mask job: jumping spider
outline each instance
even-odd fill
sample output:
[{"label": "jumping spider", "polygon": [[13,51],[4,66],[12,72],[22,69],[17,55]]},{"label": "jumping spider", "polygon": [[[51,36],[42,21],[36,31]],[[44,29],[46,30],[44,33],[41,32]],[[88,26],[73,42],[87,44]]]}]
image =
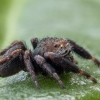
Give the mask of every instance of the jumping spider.
[{"label": "jumping spider", "polygon": [[93,62],[99,66],[100,66],[100,63],[96,58],[92,57],[90,53],[80,46],[73,41],[69,39],[65,38],[58,38],[46,37],[48,38],[44,38],[41,40],[39,42],[37,38],[35,38],[31,39],[32,47],[33,45],[34,52],[30,51],[32,50],[27,49],[26,45],[21,41],[15,41],[8,46],[7,48],[3,49],[0,53],[1,58],[0,59],[0,77],[7,77],[15,74],[22,70],[30,73],[31,76],[33,81],[34,81],[36,87],[38,88],[39,86],[37,80],[36,75],[41,74],[47,76],[45,75],[49,75],[53,77],[59,84],[63,89],[65,87],[59,76],[61,74],[65,72],[67,73],[68,72],[78,73],[85,76],[89,79],[93,81],[95,83],[97,83],[97,80],[91,76],[91,75],[77,67],[77,61],[73,58],[72,51],[74,52],[83,58],[88,60],[92,60]]}]

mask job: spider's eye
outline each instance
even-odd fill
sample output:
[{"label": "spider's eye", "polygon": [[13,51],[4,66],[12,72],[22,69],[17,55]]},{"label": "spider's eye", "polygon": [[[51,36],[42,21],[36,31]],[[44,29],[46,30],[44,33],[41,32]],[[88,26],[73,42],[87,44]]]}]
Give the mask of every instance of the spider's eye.
[{"label": "spider's eye", "polygon": [[57,44],[55,44],[54,47],[57,47]]},{"label": "spider's eye", "polygon": [[58,47],[60,45],[58,44],[54,44],[54,47]]}]

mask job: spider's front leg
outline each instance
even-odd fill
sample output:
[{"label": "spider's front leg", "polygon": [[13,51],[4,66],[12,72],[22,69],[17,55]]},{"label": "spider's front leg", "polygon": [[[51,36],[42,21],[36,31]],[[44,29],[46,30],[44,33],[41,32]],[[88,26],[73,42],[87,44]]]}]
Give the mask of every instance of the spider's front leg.
[{"label": "spider's front leg", "polygon": [[55,79],[56,79],[59,84],[61,87],[61,88],[65,88],[64,84],[63,83],[58,75],[53,67],[48,63],[46,61],[42,56],[38,55],[37,54],[34,58],[34,59],[39,66],[41,67],[44,72],[48,72],[46,73],[51,76]]},{"label": "spider's front leg", "polygon": [[92,60],[93,62],[99,66],[100,66],[100,61],[94,57],[87,51],[82,47],[77,44],[73,41],[68,39],[67,41],[72,45],[73,49],[73,51],[83,58],[86,59]]},{"label": "spider's front leg", "polygon": [[48,52],[44,54],[44,56],[45,58],[51,60],[56,66],[56,64],[64,68],[64,70],[66,70],[76,73],[78,73],[85,76],[89,79],[93,81],[95,83],[97,83],[97,80],[91,76],[91,75],[84,71],[80,69],[73,63],[65,58],[61,55],[56,54],[52,52]]},{"label": "spider's front leg", "polygon": [[40,88],[39,87],[35,73],[34,66],[33,66],[31,57],[32,55],[30,50],[26,50],[24,54],[24,64],[25,62],[26,69],[30,74],[35,84],[36,88]]}]

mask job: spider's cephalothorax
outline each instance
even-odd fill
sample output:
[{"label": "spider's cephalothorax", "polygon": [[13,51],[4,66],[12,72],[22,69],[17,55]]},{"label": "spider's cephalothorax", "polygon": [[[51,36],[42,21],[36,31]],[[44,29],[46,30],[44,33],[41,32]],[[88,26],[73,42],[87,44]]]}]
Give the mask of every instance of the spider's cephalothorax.
[{"label": "spider's cephalothorax", "polygon": [[[0,57],[1,55],[0,62],[0,76],[3,77],[7,77],[15,74],[22,70],[30,73],[31,76],[37,88],[39,87],[38,84],[37,80],[36,75],[41,74],[47,76],[45,75],[49,75],[53,77],[59,83],[62,88],[64,88],[64,85],[59,76],[59,74],[66,72],[69,72],[78,73],[85,76],[91,80],[95,83],[98,81],[86,72],[82,70],[76,65],[77,63],[77,62],[74,58],[72,54],[74,52],[83,58],[86,59],[91,60],[96,64],[99,66],[100,66],[100,63],[96,58],[92,57],[90,53],[88,52],[83,48],[77,44],[73,41],[69,39],[65,38],[55,38],[47,37],[49,38],[44,38],[41,40],[39,42],[37,38],[30,39],[34,50],[34,52],[30,51],[32,50],[28,50],[24,43],[20,41],[15,41],[9,46],[5,49],[0,52]],[[73,52],[71,52],[72,50]]]}]

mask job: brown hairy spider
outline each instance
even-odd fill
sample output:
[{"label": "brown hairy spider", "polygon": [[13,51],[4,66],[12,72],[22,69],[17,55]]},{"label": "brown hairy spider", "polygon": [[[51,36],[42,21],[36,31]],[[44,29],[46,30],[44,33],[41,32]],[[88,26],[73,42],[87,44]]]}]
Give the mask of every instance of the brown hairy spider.
[{"label": "brown hairy spider", "polygon": [[53,77],[59,84],[63,89],[65,87],[59,76],[61,73],[68,72],[78,73],[85,76],[89,79],[93,81],[95,83],[97,83],[97,80],[91,76],[91,75],[84,71],[77,67],[79,66],[75,65],[77,64],[77,61],[73,58],[72,53],[72,51],[79,55],[80,56],[85,59],[91,60],[96,64],[99,66],[100,66],[100,63],[96,58],[92,57],[90,53],[89,53],[83,48],[77,44],[73,41],[69,39],[65,38],[58,38],[46,37],[48,38],[44,38],[41,40],[39,42],[37,38],[35,38],[31,39],[31,42],[34,49],[34,52],[31,52],[33,51],[27,49],[26,45],[21,41],[15,41],[8,46],[8,47],[0,52],[0,57],[1,55],[0,62],[0,76],[3,77],[7,77],[15,74],[22,70],[30,73],[31,76],[33,81],[34,81],[36,87],[38,88],[39,86],[37,80],[36,75],[41,74],[47,76],[45,75],[49,75]]}]

